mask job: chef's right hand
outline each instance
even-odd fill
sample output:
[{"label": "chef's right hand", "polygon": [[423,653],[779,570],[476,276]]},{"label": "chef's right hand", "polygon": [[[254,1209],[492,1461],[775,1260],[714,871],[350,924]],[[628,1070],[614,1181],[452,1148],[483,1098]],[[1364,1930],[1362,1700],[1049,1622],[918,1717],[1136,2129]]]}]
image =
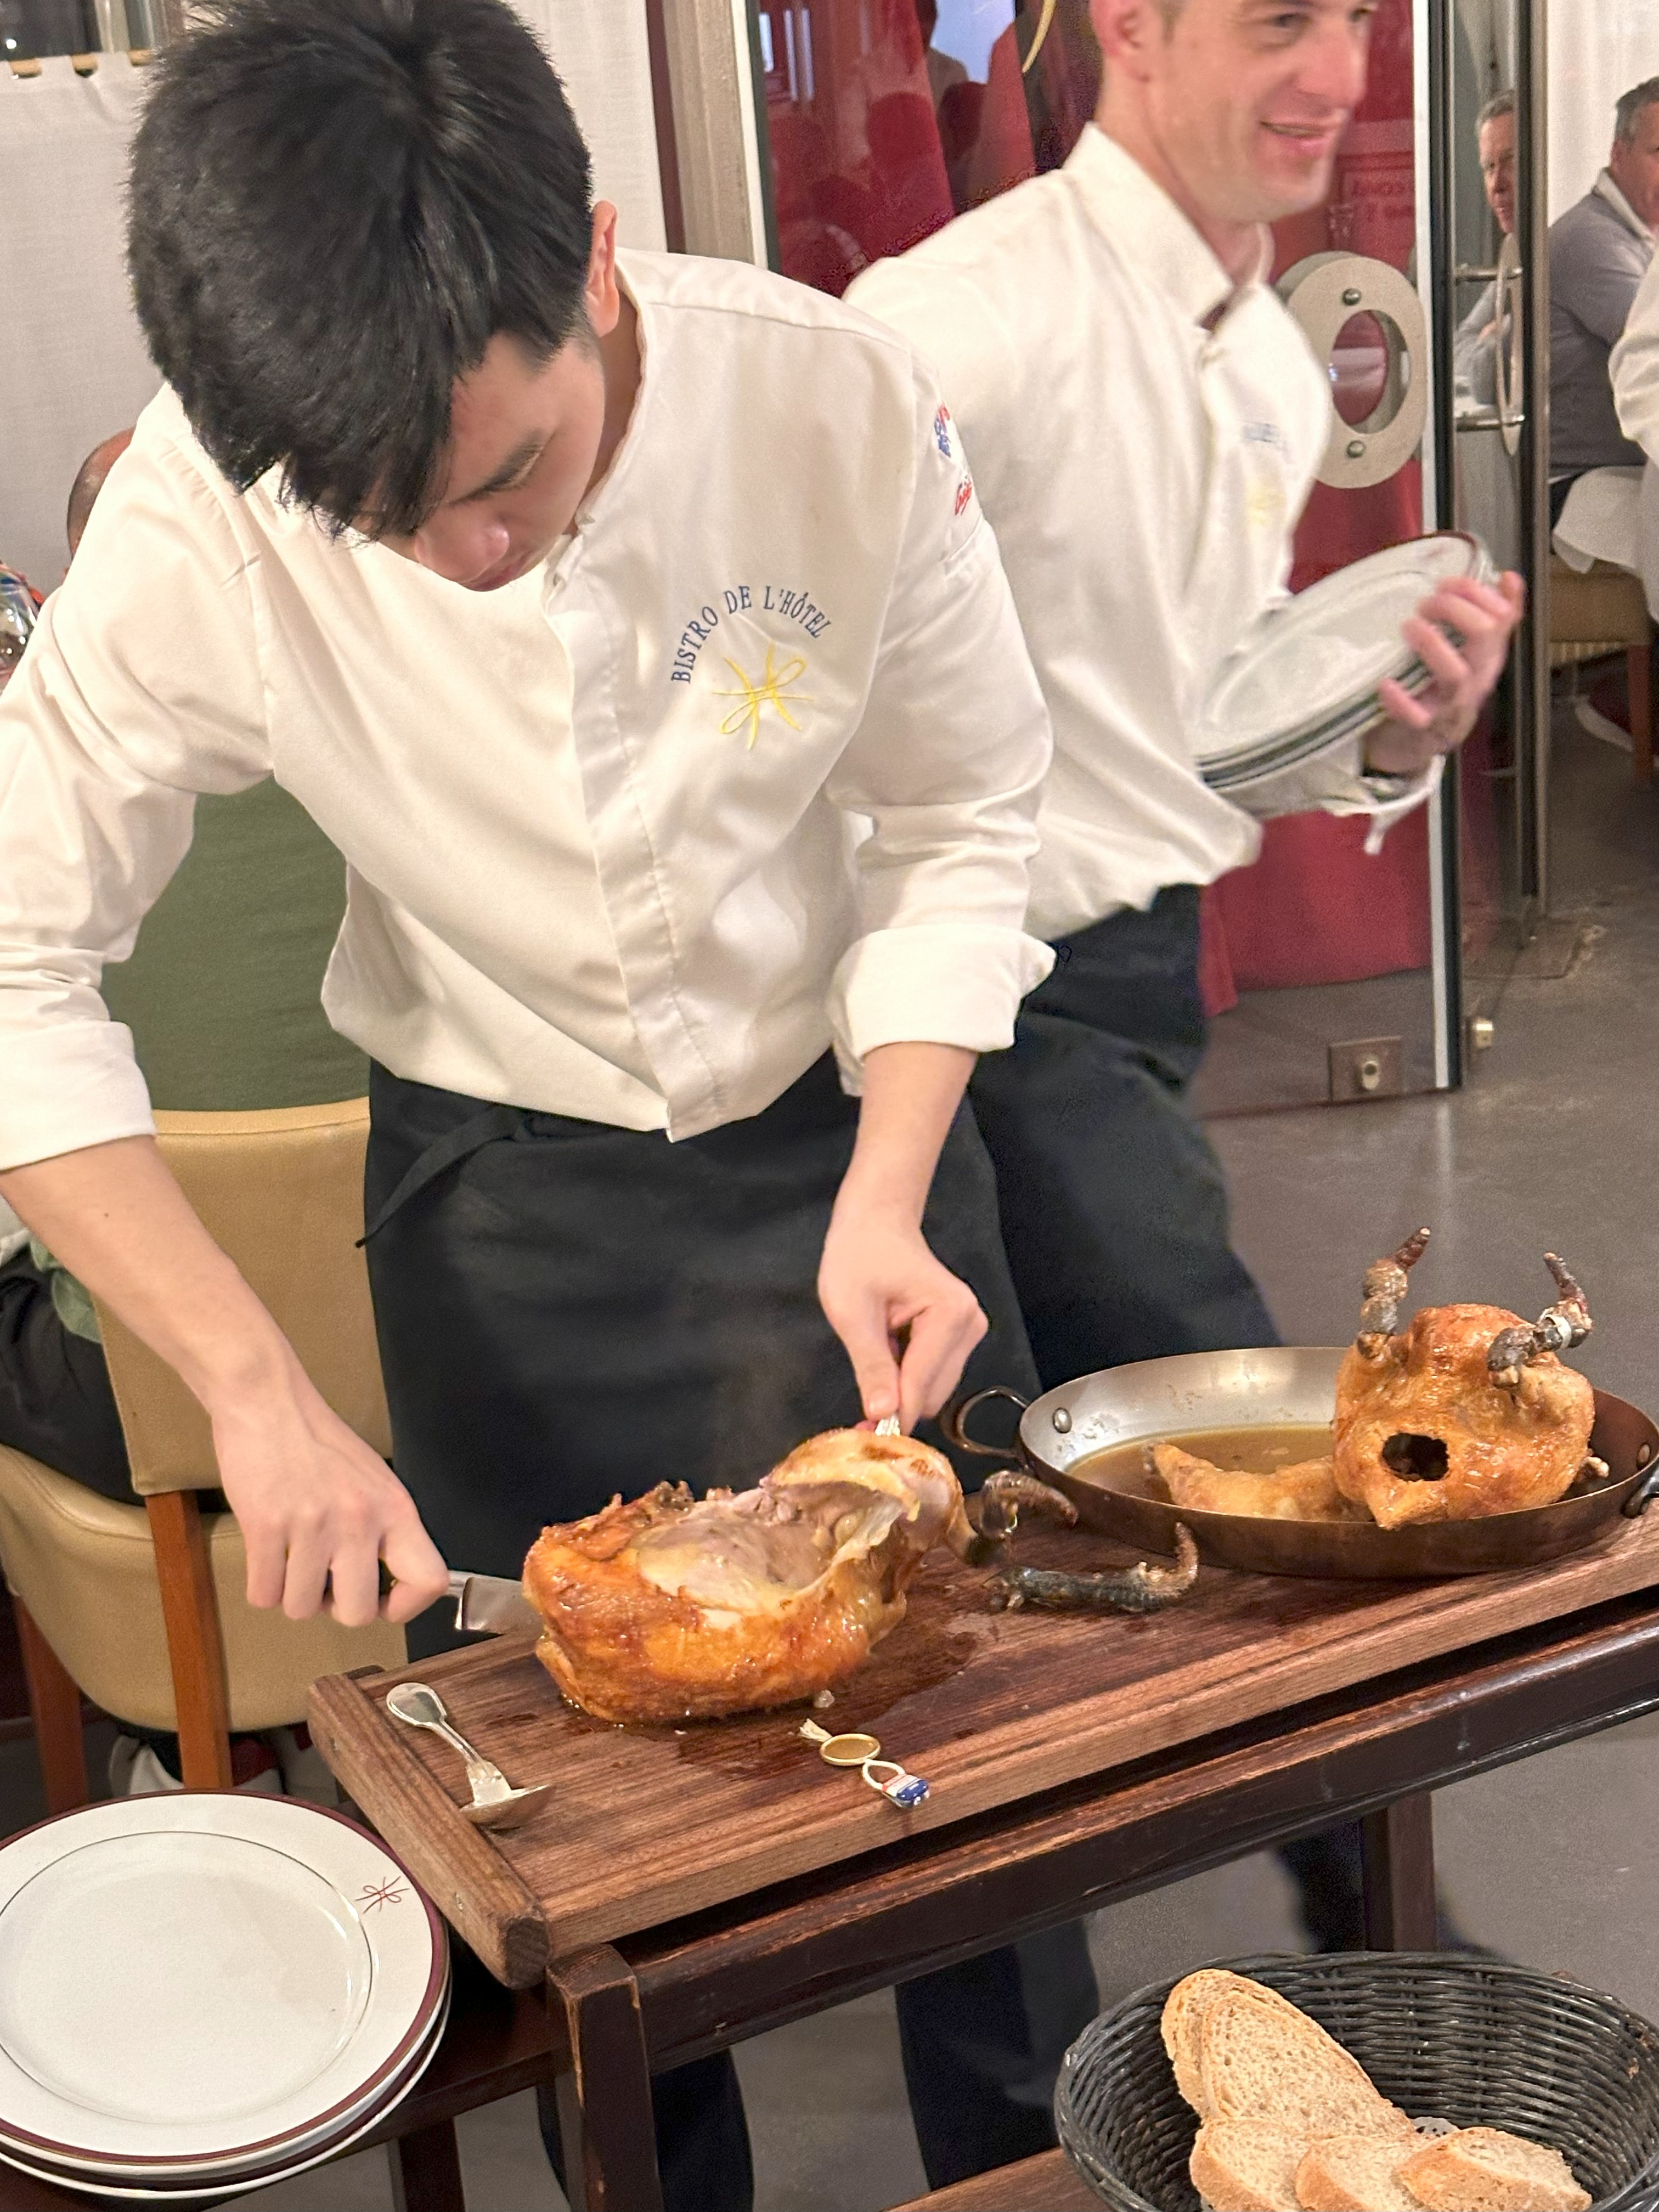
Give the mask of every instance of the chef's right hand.
[{"label": "chef's right hand", "polygon": [[933,1254],[918,1226],[900,1212],[865,1207],[843,1190],[825,1243],[817,1286],[823,1310],[845,1346],[857,1381],[866,1422],[896,1414],[907,1434],[920,1420],[935,1413],[956,1389],[968,1358],[987,1331],[987,1319],[971,1288],[950,1272]]},{"label": "chef's right hand", "polygon": [[[404,1623],[447,1593],[447,1568],[426,1532],[408,1492],[378,1455],[331,1411],[283,1341],[276,1374],[258,1388],[216,1393],[209,1406],[222,1488],[240,1527],[247,1557],[247,1602],[257,1607],[281,1607],[289,1618],[302,1620],[325,1611],[347,1626],[361,1626],[379,1617]],[[391,1594],[382,1601],[379,1565],[383,1559],[392,1582]]]}]

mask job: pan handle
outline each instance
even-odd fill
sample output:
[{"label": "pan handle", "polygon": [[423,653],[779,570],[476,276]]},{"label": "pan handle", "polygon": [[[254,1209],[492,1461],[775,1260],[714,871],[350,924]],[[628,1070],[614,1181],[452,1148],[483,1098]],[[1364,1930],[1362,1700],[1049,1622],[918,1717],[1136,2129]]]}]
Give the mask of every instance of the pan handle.
[{"label": "pan handle", "polygon": [[1659,1497],[1659,1464],[1655,1464],[1626,1498],[1620,1509],[1623,1516],[1631,1519],[1639,1518]]},{"label": "pan handle", "polygon": [[1017,1458],[1018,1453],[979,1443],[966,1433],[967,1419],[981,1405],[991,1401],[1006,1401],[1024,1413],[1030,1402],[1010,1387],[993,1384],[946,1407],[939,1416],[939,1427],[950,1445],[974,1456],[1006,1460]]}]

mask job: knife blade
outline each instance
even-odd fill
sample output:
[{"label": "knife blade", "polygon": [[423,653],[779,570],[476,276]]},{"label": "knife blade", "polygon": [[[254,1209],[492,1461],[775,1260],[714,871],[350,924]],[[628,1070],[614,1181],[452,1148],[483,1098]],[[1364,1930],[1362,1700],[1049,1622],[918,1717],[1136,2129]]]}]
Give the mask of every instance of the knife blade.
[{"label": "knife blade", "polygon": [[455,1626],[457,1630],[499,1635],[541,1632],[544,1624],[517,1580],[458,1571],[451,1574],[449,1589],[455,1603]]}]

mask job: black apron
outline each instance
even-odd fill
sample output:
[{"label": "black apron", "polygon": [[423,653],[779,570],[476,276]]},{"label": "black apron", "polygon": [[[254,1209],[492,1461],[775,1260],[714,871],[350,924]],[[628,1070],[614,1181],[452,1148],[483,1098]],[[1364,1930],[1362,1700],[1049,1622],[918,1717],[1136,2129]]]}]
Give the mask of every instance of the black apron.
[{"label": "black apron", "polygon": [[[816,1277],[833,1201],[851,1155],[858,1114],[826,1055],[760,1115],[684,1140],[479,1102],[373,1070],[366,1198],[368,1261],[398,1472],[451,1567],[514,1576],[544,1523],[587,1513],[665,1479],[738,1486],[753,1481],[808,1435],[861,1417],[851,1369],[817,1301]],[[1040,2152],[1054,2141],[1048,2108],[1060,2057],[1097,2003],[1082,1928],[1073,1926],[905,1984],[897,1993],[902,2050],[925,2164],[934,2185]],[[976,1292],[991,1326],[969,1364],[964,1387],[999,1381],[1033,1395],[1036,1378],[1001,1246],[993,1170],[965,1105],[945,1144],[922,1224],[931,1249]],[[656,2124],[667,2212],[749,2212],[753,2188],[742,2109],[728,2053],[658,2077]],[[420,1656],[457,1640],[440,1607],[410,1625],[410,1650]],[[557,2146],[545,2106],[543,2124],[556,2165]],[[983,1462],[958,1469],[976,1481]]]},{"label": "black apron", "polygon": [[1198,973],[1200,891],[1181,885],[1163,890],[1147,911],[1123,910],[1056,944],[1056,967],[1021,1006],[1012,1048],[980,1060],[969,1094],[996,1174],[1011,1269],[1043,1389],[1117,1364],[1193,1352],[1273,1345],[1279,1340],[1255,1282],[1231,1244],[1226,1191],[1219,1164],[1186,1098],[1202,1056],[1206,1030]]},{"label": "black apron", "polygon": [[[613,1495],[636,1496],[663,1479],[744,1486],[810,1434],[861,1418],[851,1366],[818,1306],[815,1280],[831,1208],[852,1151],[857,1114],[826,1055],[760,1115],[684,1140],[470,1099],[373,1069],[365,1212],[369,1270],[392,1428],[394,1466],[452,1568],[514,1576],[543,1525],[599,1510]],[[924,1217],[924,1234],[939,1259],[974,1288],[992,1325],[969,1364],[969,1387],[994,1379],[1029,1393],[1035,1379],[1000,1241],[992,1169],[965,1107],[947,1137]]]}]

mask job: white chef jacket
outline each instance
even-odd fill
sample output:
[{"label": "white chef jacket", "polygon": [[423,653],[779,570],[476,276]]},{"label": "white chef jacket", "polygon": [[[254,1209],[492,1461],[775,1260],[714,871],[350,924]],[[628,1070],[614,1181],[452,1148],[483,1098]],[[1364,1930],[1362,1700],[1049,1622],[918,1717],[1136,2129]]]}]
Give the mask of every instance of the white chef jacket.
[{"label": "white chef jacket", "polygon": [[[235,791],[271,774],[304,805],[349,861],[349,907],[323,993],[333,1024],[395,1073],[476,1097],[681,1137],[761,1111],[835,1041],[851,1088],[868,1050],[899,1040],[996,1048],[1052,956],[1021,929],[1048,725],[991,535],[965,483],[933,375],[901,340],[820,295],[738,263],[635,253],[620,258],[640,324],[643,375],[632,421],[604,482],[545,567],[492,593],[475,593],[283,503],[270,478],[239,497],[205,457],[170,392],[147,408],[0,707],[0,1164],[17,1164],[152,1127],[130,1038],[96,996],[104,959],[118,959],[189,844],[194,793]],[[874,825],[856,852],[848,817]]]},{"label": "white chef jacket", "polygon": [[[1257,856],[1258,823],[1202,782],[1192,746],[1200,708],[1226,661],[1286,592],[1293,530],[1328,439],[1331,405],[1325,373],[1272,288],[1259,280],[1238,287],[1176,205],[1119,144],[1090,125],[1064,167],[1024,184],[859,276],[848,297],[904,334],[939,367],[985,510],[994,528],[1054,727],[1054,759],[1038,822],[1043,846],[1032,871],[1031,928],[1053,939],[1124,907],[1144,908],[1165,885],[1205,884]],[[1365,777],[1358,741],[1244,794],[1254,812],[1275,815],[1310,808],[1376,816],[1375,835],[1425,798],[1434,780]]]},{"label": "white chef jacket", "polygon": [[1650,465],[1659,459],[1659,254],[1656,254],[1632,301],[1623,331],[1610,354],[1609,372],[1620,425],[1626,437],[1643,448]]}]

